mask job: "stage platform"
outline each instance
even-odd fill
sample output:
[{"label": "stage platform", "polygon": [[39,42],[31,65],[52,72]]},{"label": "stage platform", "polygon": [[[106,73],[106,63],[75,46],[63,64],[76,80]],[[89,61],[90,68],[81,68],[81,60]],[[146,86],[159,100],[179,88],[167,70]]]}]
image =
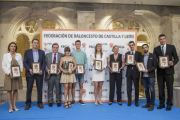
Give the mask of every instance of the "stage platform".
[{"label": "stage platform", "polygon": [[160,110],[156,109],[160,102],[156,99],[155,107],[154,111],[149,112],[147,108],[140,108],[146,103],[146,99],[140,99],[139,102],[140,106],[136,107],[134,102],[133,101],[131,107],[127,106],[127,102],[122,102],[122,106],[118,105],[118,103],[113,103],[112,105],[108,105],[108,103],[103,103],[103,105],[98,104],[98,106],[95,106],[94,103],[88,103],[87,102],[85,106],[83,106],[78,103],[71,107],[73,108],[65,109],[63,103],[60,108],[56,106],[58,105],[54,104],[53,103],[53,107],[49,107],[48,104],[44,104],[45,109],[41,109],[38,107],[36,102],[33,102],[30,109],[26,111],[24,110],[25,104],[25,102],[17,102],[17,107],[21,110],[19,111],[14,111],[13,113],[9,113],[8,111],[9,107],[8,103],[6,103],[0,106],[0,120],[180,120],[180,108],[173,106],[171,111],[166,111],[166,109],[165,108]]}]

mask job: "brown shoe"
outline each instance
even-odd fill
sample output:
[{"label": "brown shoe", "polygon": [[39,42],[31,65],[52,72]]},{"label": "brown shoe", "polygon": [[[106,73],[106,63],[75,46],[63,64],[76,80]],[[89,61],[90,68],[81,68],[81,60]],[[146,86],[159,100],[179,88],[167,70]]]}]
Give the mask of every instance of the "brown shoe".
[{"label": "brown shoe", "polygon": [[137,103],[134,104],[136,105],[134,106],[139,107],[139,104]]},{"label": "brown shoe", "polygon": [[131,103],[128,103],[128,106],[131,106]]},{"label": "brown shoe", "polygon": [[42,104],[39,104],[38,107],[40,108],[44,108]]},{"label": "brown shoe", "polygon": [[27,110],[31,107],[29,106],[27,106],[26,105],[25,110]]},{"label": "brown shoe", "polygon": [[141,107],[143,108],[147,108],[151,106],[148,104],[145,105]]},{"label": "brown shoe", "polygon": [[151,104],[148,110],[149,111],[153,111],[154,110],[154,106],[152,105]]}]

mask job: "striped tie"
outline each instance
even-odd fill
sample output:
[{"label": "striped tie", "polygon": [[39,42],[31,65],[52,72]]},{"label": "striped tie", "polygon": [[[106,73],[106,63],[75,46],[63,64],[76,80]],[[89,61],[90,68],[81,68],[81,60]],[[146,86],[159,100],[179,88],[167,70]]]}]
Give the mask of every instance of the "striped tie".
[{"label": "striped tie", "polygon": [[56,63],[56,52],[54,55],[53,63]]},{"label": "striped tie", "polygon": [[164,55],[164,46],[162,46],[161,52],[162,50],[162,55]]}]

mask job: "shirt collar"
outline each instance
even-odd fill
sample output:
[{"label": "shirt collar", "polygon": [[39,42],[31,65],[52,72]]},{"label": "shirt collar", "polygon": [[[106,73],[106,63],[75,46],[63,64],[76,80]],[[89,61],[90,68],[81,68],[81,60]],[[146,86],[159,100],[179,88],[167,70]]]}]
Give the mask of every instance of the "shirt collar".
[{"label": "shirt collar", "polygon": [[162,46],[164,46],[165,49],[166,47],[166,42],[165,45],[161,45],[160,45],[162,49]]},{"label": "shirt collar", "polygon": [[34,51],[32,47],[32,50],[33,52],[38,52],[38,48],[36,51]]},{"label": "shirt collar", "polygon": [[133,52],[134,55],[135,53],[135,49],[134,51],[130,51],[131,54]]},{"label": "shirt collar", "polygon": [[149,51],[147,55],[144,54],[144,56],[149,56]]},{"label": "shirt collar", "polygon": [[81,52],[81,48],[79,51],[75,50],[77,51],[75,52]]}]

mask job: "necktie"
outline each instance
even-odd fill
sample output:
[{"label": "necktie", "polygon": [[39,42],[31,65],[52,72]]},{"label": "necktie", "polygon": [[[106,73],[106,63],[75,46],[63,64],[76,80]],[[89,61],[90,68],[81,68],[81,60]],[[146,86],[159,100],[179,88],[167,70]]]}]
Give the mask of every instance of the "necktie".
[{"label": "necktie", "polygon": [[163,45],[161,50],[163,55],[164,55],[164,47]]},{"label": "necktie", "polygon": [[56,52],[54,55],[53,63],[56,63]]},{"label": "necktie", "polygon": [[133,50],[132,53],[133,55]]}]

